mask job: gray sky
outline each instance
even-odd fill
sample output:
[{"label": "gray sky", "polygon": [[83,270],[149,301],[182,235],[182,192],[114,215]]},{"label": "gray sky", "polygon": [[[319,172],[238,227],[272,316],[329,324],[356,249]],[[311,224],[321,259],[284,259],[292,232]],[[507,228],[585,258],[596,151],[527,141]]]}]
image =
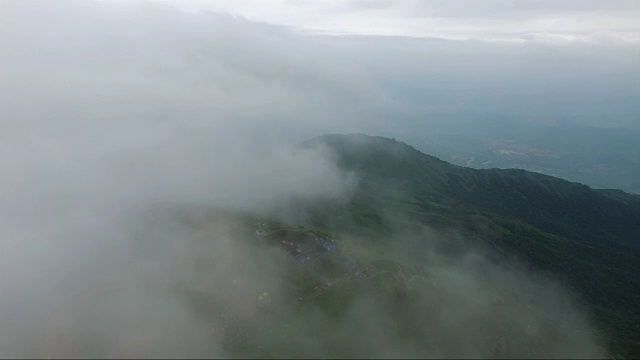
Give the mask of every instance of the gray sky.
[{"label": "gray sky", "polygon": [[443,0],[164,0],[190,10],[211,10],[229,12],[254,20],[277,24],[289,25],[302,30],[340,34],[385,35],[396,35],[466,39],[525,41],[535,40],[548,43],[587,42],[601,42],[640,43],[640,2],[635,0],[592,1],[576,0],[553,1],[549,0],[485,0],[479,1]]}]

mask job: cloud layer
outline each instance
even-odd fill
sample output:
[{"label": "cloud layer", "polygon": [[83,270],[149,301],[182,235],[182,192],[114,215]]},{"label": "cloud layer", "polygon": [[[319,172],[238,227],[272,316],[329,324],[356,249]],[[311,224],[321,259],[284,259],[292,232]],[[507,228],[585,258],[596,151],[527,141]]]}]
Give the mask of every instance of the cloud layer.
[{"label": "cloud layer", "polygon": [[[259,212],[273,209],[293,197],[308,199],[345,197],[353,182],[337,168],[328,154],[291,148],[291,139],[313,130],[313,119],[303,120],[293,103],[304,105],[309,91],[316,91],[319,102],[351,96],[348,84],[340,87],[341,94],[329,90],[342,81],[338,75],[316,79],[328,87],[310,89],[303,77],[314,79],[318,73],[297,67],[296,55],[283,52],[288,35],[226,16],[205,16],[207,36],[198,35],[203,18],[153,4],[120,5],[87,1],[2,1],[0,29],[0,114],[0,168],[4,174],[0,187],[0,272],[4,274],[0,281],[0,353],[4,356],[223,356],[207,325],[201,322],[170,287],[185,284],[180,271],[193,274],[174,242],[182,227],[169,215],[140,226],[145,210],[167,203],[184,203]],[[137,244],[137,232],[155,231],[150,244],[168,244],[158,255]],[[229,235],[210,235],[221,240]],[[181,29],[167,34],[163,29]],[[265,268],[253,272],[257,277]]]},{"label": "cloud layer", "polygon": [[[638,44],[640,29],[637,20],[640,10],[637,2],[624,0],[607,2],[591,1],[512,1],[490,0],[470,3],[462,1],[384,0],[348,0],[314,1],[310,0],[268,1],[242,0],[238,1],[216,0],[170,0],[170,2],[191,10],[211,9],[236,13],[254,20],[287,25],[302,29],[333,33],[371,35],[392,35],[462,39],[528,41],[531,34],[548,34],[555,37],[553,43],[580,42]],[[608,34],[607,38],[597,37],[596,34]]]}]

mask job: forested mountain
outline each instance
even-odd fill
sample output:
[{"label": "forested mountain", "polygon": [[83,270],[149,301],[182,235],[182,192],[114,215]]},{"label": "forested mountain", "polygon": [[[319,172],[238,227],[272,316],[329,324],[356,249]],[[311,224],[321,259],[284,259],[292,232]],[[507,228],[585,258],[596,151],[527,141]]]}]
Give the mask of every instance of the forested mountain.
[{"label": "forested mountain", "polygon": [[640,279],[640,196],[613,190],[596,190],[580,184],[522,170],[474,169],[456,166],[424,154],[401,142],[386,138],[355,134],[322,136],[306,142],[306,146],[325,145],[334,150],[340,167],[358,174],[360,184],[353,199],[346,204],[329,206],[330,210],[315,211],[315,225],[338,229],[356,229],[372,234],[390,232],[398,226],[391,221],[401,213],[407,223],[420,223],[444,229],[458,229],[477,244],[494,249],[494,253],[513,255],[536,269],[554,274],[575,290],[588,303],[598,322],[608,333],[613,349],[628,354],[640,355]]}]

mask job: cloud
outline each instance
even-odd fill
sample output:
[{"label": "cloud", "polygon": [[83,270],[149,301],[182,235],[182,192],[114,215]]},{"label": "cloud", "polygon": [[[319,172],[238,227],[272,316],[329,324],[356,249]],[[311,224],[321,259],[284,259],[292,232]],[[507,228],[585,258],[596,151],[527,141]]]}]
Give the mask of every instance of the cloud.
[{"label": "cloud", "polygon": [[[140,227],[148,210],[167,204],[187,204],[257,212],[272,211],[293,197],[305,199],[345,198],[353,182],[347,175],[338,170],[329,154],[292,148],[292,141],[316,132],[313,121],[328,114],[321,107],[310,113],[308,103],[332,102],[349,108],[349,101],[375,96],[375,92],[362,93],[358,77],[342,76],[343,69],[328,67],[308,56],[285,51],[290,40],[295,41],[288,32],[224,15],[194,15],[150,3],[122,4],[73,0],[65,1],[1,1],[0,42],[0,147],[0,168],[4,174],[0,190],[0,279],[0,339],[2,356],[180,356],[199,357],[224,356],[216,326],[199,319],[176,287],[189,287],[201,273],[192,267],[204,256],[197,251],[200,242],[177,221],[174,214],[157,216]],[[224,245],[212,245],[217,252],[234,236],[224,232],[226,223],[215,227],[208,235]],[[277,278],[277,265],[247,271],[249,279]],[[146,246],[139,246],[139,234],[151,240]],[[236,270],[252,260],[240,256]],[[178,243],[179,238],[196,240]]]},{"label": "cloud", "polygon": [[[11,88],[3,88],[6,96],[28,90],[31,97],[45,91],[47,96],[55,90],[55,96],[48,96],[47,101],[63,101],[70,99],[106,103],[127,98],[142,104],[146,101],[163,101],[169,107],[187,103],[191,107],[215,107],[230,109],[273,106],[281,108],[313,99],[314,103],[332,102],[356,103],[377,96],[375,88],[363,93],[361,83],[369,81],[350,69],[314,58],[313,51],[285,30],[223,15],[209,14],[186,14],[171,8],[135,2],[130,4],[90,3],[59,2],[55,4],[47,1],[5,2],[3,12],[11,20],[2,24],[3,42],[14,51],[3,55],[4,70],[2,76]],[[19,105],[26,97],[4,101],[3,106]],[[286,51],[293,44],[294,51]]]},{"label": "cloud", "polygon": [[348,6],[351,7],[366,9],[386,9],[391,7],[395,4],[393,0],[353,0],[348,2]]},{"label": "cloud", "polygon": [[253,20],[290,26],[307,31],[338,34],[389,35],[485,40],[518,39],[521,32],[536,33],[549,33],[589,40],[589,34],[604,32],[615,32],[617,36],[626,38],[627,42],[634,41],[640,31],[637,20],[640,10],[637,2],[624,0],[608,2],[590,1],[513,1],[493,0],[469,2],[459,1],[426,1],[410,0],[364,1],[335,0],[329,1],[259,1],[248,0],[230,1],[222,0],[208,1],[186,0],[171,0],[177,5],[191,9],[211,9],[236,13]]},{"label": "cloud", "polygon": [[549,14],[553,15],[571,13],[612,12],[622,13],[628,11],[640,11],[637,2],[624,0],[607,2],[593,1],[559,1],[509,0],[487,0],[479,2],[470,3],[462,1],[416,1],[408,0],[398,2],[415,11],[415,15],[422,16],[472,17],[487,17],[534,16],[544,14]]}]

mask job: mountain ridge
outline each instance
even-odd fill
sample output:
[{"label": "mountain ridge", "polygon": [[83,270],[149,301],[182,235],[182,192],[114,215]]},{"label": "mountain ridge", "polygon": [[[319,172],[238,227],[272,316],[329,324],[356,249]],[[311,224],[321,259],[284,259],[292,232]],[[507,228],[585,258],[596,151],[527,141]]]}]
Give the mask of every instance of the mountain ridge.
[{"label": "mountain ridge", "polygon": [[[505,215],[517,208],[521,217],[531,210],[522,206],[535,206],[551,212],[551,216],[572,210],[579,212],[570,219],[585,226],[588,230],[597,232],[601,236],[614,237],[621,243],[639,250],[640,244],[637,234],[640,234],[640,195],[632,194],[617,189],[593,189],[586,185],[543,174],[517,169],[474,169],[452,164],[431,155],[425,154],[408,144],[397,140],[380,136],[371,137],[363,134],[331,134],[320,136],[305,142],[306,147],[322,143],[332,148],[338,155],[338,166],[344,169],[362,172],[368,176],[378,176],[386,180],[401,179],[421,195],[444,192],[448,199],[461,204],[472,204],[479,210],[488,210]],[[594,216],[602,218],[598,222],[611,222],[605,229],[592,229],[588,220]],[[528,219],[539,225],[549,225],[554,219]],[[511,191],[520,190],[508,197],[499,190]],[[488,193],[492,193],[509,203],[503,204]],[[633,227],[622,232],[616,231],[624,225]],[[629,206],[629,210],[621,211],[617,205]],[[580,202],[577,204],[567,204],[571,200]],[[544,205],[549,201],[553,201],[553,206]],[[598,214],[594,215],[590,209],[598,210]],[[563,230],[554,224],[555,230]],[[423,166],[430,168],[418,169]]]}]

